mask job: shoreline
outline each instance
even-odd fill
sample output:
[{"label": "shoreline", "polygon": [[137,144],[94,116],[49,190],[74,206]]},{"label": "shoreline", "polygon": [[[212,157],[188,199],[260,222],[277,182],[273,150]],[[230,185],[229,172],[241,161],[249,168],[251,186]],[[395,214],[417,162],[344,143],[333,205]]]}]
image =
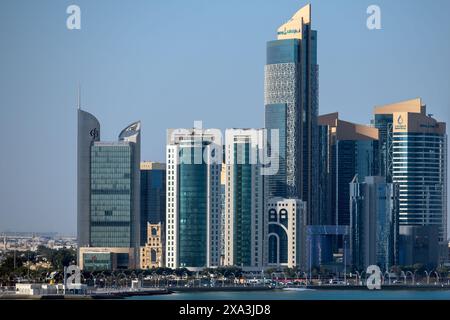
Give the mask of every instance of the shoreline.
[{"label": "shoreline", "polygon": [[422,291],[450,291],[450,286],[444,286],[427,285],[415,286],[393,285],[382,286],[381,290],[370,290],[364,286],[338,286],[328,285],[314,286],[292,287],[283,288],[265,287],[209,287],[189,288],[185,287],[177,288],[165,288],[149,290],[133,291],[122,291],[84,295],[38,295],[34,296],[20,295],[12,293],[0,294],[0,300],[119,300],[129,298],[142,296],[165,295],[170,295],[174,293],[197,293],[208,292],[212,293],[217,292],[250,292],[271,291],[275,292],[302,291],[312,290],[317,291],[372,291],[376,292],[387,291],[409,291],[413,292]]}]

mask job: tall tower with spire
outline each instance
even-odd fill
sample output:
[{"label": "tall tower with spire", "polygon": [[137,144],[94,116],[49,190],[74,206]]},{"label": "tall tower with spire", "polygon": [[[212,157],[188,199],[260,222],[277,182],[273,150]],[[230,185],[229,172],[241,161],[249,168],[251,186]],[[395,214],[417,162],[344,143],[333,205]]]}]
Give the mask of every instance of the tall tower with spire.
[{"label": "tall tower with spire", "polygon": [[93,115],[81,109],[81,100],[79,92],[78,97],[78,112],[77,193],[77,209],[78,221],[77,230],[78,252],[78,263],[81,268],[87,270],[111,270],[123,268],[133,269],[139,266],[140,226],[140,136],[141,122],[134,122],[121,131],[117,141],[113,142],[100,141],[100,123]]},{"label": "tall tower with spire", "polygon": [[[318,216],[316,212],[318,200],[315,188],[318,175],[317,169],[318,149],[317,119],[318,113],[318,76],[319,68],[317,62],[317,31],[312,30],[311,5],[309,4],[295,13],[293,17],[277,30],[277,40],[267,42],[267,59],[265,69],[265,126],[268,130],[279,129],[279,171],[277,175],[267,177],[265,184],[265,197],[267,202],[272,197],[295,198],[307,202],[308,224],[315,224]],[[269,144],[271,144],[269,132]]]}]

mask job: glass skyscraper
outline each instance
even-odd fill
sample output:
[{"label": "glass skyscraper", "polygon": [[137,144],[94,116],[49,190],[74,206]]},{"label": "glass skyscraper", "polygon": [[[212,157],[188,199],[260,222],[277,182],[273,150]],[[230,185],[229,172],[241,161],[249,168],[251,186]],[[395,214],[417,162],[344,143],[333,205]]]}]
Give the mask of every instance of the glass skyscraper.
[{"label": "glass skyscraper", "polygon": [[[133,123],[122,131],[117,142],[100,142],[100,126],[95,117],[79,108],[78,113],[78,237],[79,246],[78,257],[80,266],[93,269],[108,266],[117,267],[134,268],[138,259],[140,239],[140,176],[139,172],[140,154],[140,122]],[[104,257],[110,257],[111,261],[106,262]]]},{"label": "glass skyscraper", "polygon": [[[375,115],[374,124],[380,131],[380,148],[381,158],[380,165],[389,182],[398,183],[400,200],[399,219],[400,226],[439,226],[439,240],[442,245],[442,249],[446,252],[447,235],[447,145],[446,124],[436,120],[426,113],[426,107],[419,98],[393,104],[375,107],[374,113]],[[447,255],[444,251],[441,256]]]},{"label": "glass skyscraper", "polygon": [[221,251],[220,246],[221,201],[220,180],[222,157],[221,135],[214,130],[190,129],[168,130],[167,161],[166,214],[167,218],[166,235],[166,263],[168,267],[173,268],[185,267],[195,270],[219,265]]},{"label": "glass skyscraper", "polygon": [[375,176],[378,172],[378,129],[345,121],[339,119],[339,113],[330,113],[332,114],[323,115],[318,118],[319,126],[319,138],[321,142],[319,166],[321,170],[320,175],[320,205],[321,211],[319,220],[322,225],[335,225],[348,226],[350,223],[350,214],[349,201],[350,189],[349,184],[357,174],[362,179],[367,176]]},{"label": "glass skyscraper", "polygon": [[225,208],[225,237],[224,241],[225,249],[225,265],[259,268],[263,266],[263,234],[264,230],[263,211],[263,179],[261,173],[259,154],[262,144],[262,131],[254,129],[227,129],[226,134],[225,161],[226,175],[225,193],[226,197]]},{"label": "glass skyscraper", "polygon": [[131,234],[132,222],[132,193],[137,191],[133,190],[132,179],[132,163],[133,154],[132,147],[127,143],[113,143],[95,142],[91,149],[91,201],[90,205],[91,213],[90,247],[132,247],[132,238]]},{"label": "glass skyscraper", "polygon": [[100,123],[93,115],[79,108],[77,112],[78,113],[77,152],[77,235],[78,247],[90,246],[90,198],[91,194],[90,189],[90,176],[91,172],[90,168],[91,160],[91,147],[95,141],[100,141]]},{"label": "glass skyscraper", "polygon": [[148,238],[147,231],[147,223],[154,224],[160,223],[165,227],[166,205],[166,166],[164,163],[150,162],[141,162],[140,170],[140,175],[141,187],[140,185],[141,194],[140,198],[141,204],[141,245],[145,244]]},{"label": "glass skyscraper", "polygon": [[350,209],[351,213],[350,226],[350,246],[353,266],[356,270],[363,271],[370,265],[378,265],[382,271],[389,271],[391,266],[398,265],[399,259],[399,235],[398,212],[399,206],[398,189],[398,185],[391,183],[386,183],[385,177],[380,176],[360,178],[357,174],[350,184]]},{"label": "glass skyscraper", "polygon": [[311,6],[307,5],[301,9],[285,24],[278,29],[278,40],[267,42],[267,60],[265,68],[265,126],[269,129],[278,129],[280,133],[280,170],[277,176],[268,176],[265,183],[266,187],[265,193],[266,201],[273,197],[297,198],[307,202],[309,221],[318,215],[317,196],[317,184],[312,183],[317,177],[318,136],[317,131],[318,99],[317,32],[311,29]]}]

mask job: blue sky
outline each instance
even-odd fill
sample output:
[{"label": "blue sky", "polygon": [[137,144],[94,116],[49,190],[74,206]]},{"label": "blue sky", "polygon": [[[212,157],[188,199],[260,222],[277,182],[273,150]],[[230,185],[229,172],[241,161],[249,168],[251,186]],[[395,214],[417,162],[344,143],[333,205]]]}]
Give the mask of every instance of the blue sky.
[{"label": "blue sky", "polygon": [[[107,0],[42,0],[38,1],[2,0],[0,6],[0,124],[3,134],[0,162],[0,231],[53,231],[76,233],[76,89],[79,81],[82,85],[82,107],[97,116],[102,126],[102,140],[115,140],[122,128],[136,120],[142,120],[142,159],[164,161],[165,129],[171,127],[191,127],[194,120],[203,120],[205,127],[263,127],[263,83],[266,42],[276,38],[276,29],[290,18],[305,2],[297,0],[215,0],[137,0],[129,1]],[[313,27],[318,30],[320,75],[320,113],[339,111],[342,119],[369,124],[373,106],[421,96],[435,118],[450,123],[450,0],[421,1],[393,0],[318,0],[313,2]],[[82,30],[70,32],[66,27],[66,8],[71,4],[80,5],[82,13]],[[366,28],[366,8],[372,4],[380,5],[382,14],[382,30],[371,31]]]}]

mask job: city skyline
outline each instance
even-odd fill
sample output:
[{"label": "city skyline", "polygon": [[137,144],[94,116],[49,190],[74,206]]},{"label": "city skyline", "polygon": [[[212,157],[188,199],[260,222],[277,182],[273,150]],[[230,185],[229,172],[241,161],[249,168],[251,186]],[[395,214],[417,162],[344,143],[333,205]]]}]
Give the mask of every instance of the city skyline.
[{"label": "city skyline", "polygon": [[[71,232],[75,233],[76,223],[72,225],[69,223],[76,221],[75,206],[76,200],[74,189],[75,189],[75,176],[69,179],[63,179],[65,184],[71,184],[69,193],[66,187],[62,187],[62,190],[67,192],[63,198],[64,199],[72,199],[66,204],[59,203],[58,206],[54,206],[51,213],[43,213],[42,210],[46,211],[46,205],[41,205],[43,200],[48,201],[52,197],[49,195],[56,196],[51,192],[52,188],[48,188],[50,191],[41,191],[43,194],[42,199],[34,199],[33,213],[24,213],[23,204],[19,206],[15,205],[8,206],[11,200],[6,197],[6,203],[1,207],[2,213],[0,217],[0,224],[4,230],[0,230],[1,231],[5,231],[9,229],[13,231],[54,231]],[[112,140],[111,128],[114,128],[113,124],[120,122],[120,126],[123,126],[132,121],[139,120],[143,122],[143,135],[142,160],[164,161],[164,150],[165,142],[155,138],[156,141],[150,141],[152,136],[153,130],[152,126],[160,121],[163,117],[161,116],[152,118],[144,112],[140,112],[145,108],[136,105],[136,110],[132,108],[129,113],[127,107],[123,107],[123,111],[118,110],[114,113],[117,118],[115,119],[107,115],[107,110],[106,103],[109,100],[105,99],[105,103],[96,103],[96,100],[107,97],[106,92],[107,90],[97,96],[93,93],[96,86],[95,85],[91,86],[88,81],[82,81],[83,91],[82,107],[97,116],[101,122],[106,124],[107,129],[101,133],[102,135],[108,141]],[[368,98],[366,103],[371,103],[362,109],[365,114],[365,118],[360,114],[355,113],[354,118],[352,116],[353,110],[348,109],[337,106],[331,106],[329,101],[325,106],[323,102],[324,96],[323,91],[321,94],[320,113],[321,115],[329,112],[339,111],[342,115],[343,119],[360,123],[368,124],[372,118],[373,106],[385,103],[391,103],[396,101],[400,101],[420,96],[422,96],[424,100],[429,107],[429,110],[435,114],[435,117],[441,121],[448,122],[449,115],[444,106],[438,105],[434,102],[434,99],[441,99],[448,104],[449,99],[446,99],[444,93],[440,94],[439,93],[435,94],[431,93],[425,94],[421,94],[420,90],[416,90],[417,94],[413,94],[414,88],[410,90],[405,90],[396,94],[391,93],[391,95],[381,92],[384,91],[380,89],[380,99]],[[177,124],[182,124],[178,127],[185,127],[190,125],[195,120],[205,120],[206,127],[218,127],[222,129],[234,127],[262,127],[263,123],[262,119],[263,115],[262,108],[264,103],[249,103],[252,105],[251,112],[256,115],[256,120],[254,116],[247,115],[241,119],[232,121],[226,117],[223,119],[217,119],[211,118],[211,114],[217,113],[216,108],[210,105],[216,103],[216,99],[205,104],[201,102],[202,108],[193,106],[193,114],[189,115],[184,114],[183,116],[177,117],[166,117],[170,119],[163,123],[167,127],[177,127]],[[253,100],[261,102],[263,97],[263,92],[261,84],[263,77],[261,77],[264,65],[264,50],[259,50],[265,45],[265,41],[262,41],[259,48],[258,59],[259,63],[254,65],[259,66],[258,74],[252,74],[252,78],[257,80],[260,84],[255,92],[257,93],[255,98],[254,93],[248,93],[247,99]],[[297,2],[290,5],[286,5],[283,10],[286,14],[284,15],[274,16],[275,23],[270,25],[272,30],[271,34],[260,32],[265,38],[265,40],[272,39],[275,37],[273,30],[277,28],[284,19],[292,14],[299,6],[305,4]],[[72,106],[75,113],[76,108],[75,103],[76,81],[74,80],[69,83],[65,83],[66,87],[64,92],[65,96],[64,100],[65,104],[69,104],[66,109]],[[324,9],[314,2],[313,1],[314,9],[315,22],[314,24],[315,28],[320,30],[319,39],[319,47],[327,46],[324,39],[322,39],[323,33],[326,32],[316,16],[320,16],[320,11]],[[329,74],[330,72],[325,67],[321,67],[321,79],[320,81],[321,89],[329,87],[331,82]],[[29,218],[30,224],[28,227],[20,220],[21,224],[25,229],[18,228],[19,224],[18,225],[19,220],[14,220],[14,216],[25,217]],[[330,58],[327,54],[323,53],[323,49],[319,50],[320,57],[319,59],[321,66],[327,66],[327,57]],[[377,31],[372,31],[366,30],[368,38],[374,36],[370,32],[378,32],[389,33],[389,24],[384,24],[383,30]],[[364,10],[361,10],[359,19],[362,28],[364,27],[365,19]],[[43,172],[51,175],[52,173],[56,175],[58,171],[53,172],[50,170],[54,167],[50,164],[49,167],[44,168]],[[67,163],[72,163],[73,170],[75,167],[73,164],[74,155],[74,150],[72,150],[66,155],[72,157],[73,159],[66,160]],[[351,81],[346,81],[342,80],[339,87],[343,91],[346,87],[345,83],[351,83]],[[57,222],[51,230],[41,229],[45,226],[51,225],[53,221]],[[165,108],[165,105],[150,106],[152,111],[157,111],[158,108]],[[6,209],[11,209],[21,213],[19,214],[13,214],[5,213]],[[25,193],[33,199],[34,195],[30,190],[26,189]],[[50,181],[44,179],[43,182],[44,187],[46,186],[51,187]],[[8,113],[6,119],[14,118],[18,114]],[[6,168],[9,163],[7,158],[6,160],[2,160],[1,164]],[[1,189],[9,192],[6,187],[7,185],[3,181]],[[33,145],[27,145],[28,141],[21,141],[33,151]],[[37,220],[42,220],[47,221],[42,225],[36,224]],[[159,130],[157,135],[165,135],[165,130]],[[71,139],[74,143],[66,143],[73,149],[75,139]],[[325,95],[325,101],[334,99],[332,94],[330,98]],[[350,104],[354,104],[352,97],[347,98]],[[243,102],[243,106],[239,103],[239,109],[246,106],[246,102]],[[2,169],[8,179],[9,176],[9,172]],[[61,189],[61,185],[57,185],[59,186],[53,190],[57,192],[62,192],[55,189]],[[29,230],[32,225],[36,226],[37,230]],[[109,93],[109,98],[114,97],[116,93]],[[205,117],[199,117],[199,113],[204,112]],[[142,116],[130,119],[127,117],[134,117],[142,113]],[[211,76],[220,78],[220,73]],[[69,135],[62,136],[69,141]],[[441,94],[445,98],[437,98],[434,96],[440,96]],[[58,169],[55,162],[49,162],[55,165],[55,169]],[[80,1],[80,5],[83,9],[83,1]],[[38,179],[39,175],[36,171],[36,179]],[[438,89],[434,89],[427,92],[433,92]],[[186,108],[190,108],[192,105],[186,105]],[[384,13],[383,5],[381,3],[381,7]],[[356,53],[351,57],[356,58]],[[123,120],[125,115],[128,120]],[[45,123],[46,127],[51,124]],[[442,83],[436,85],[438,88]],[[68,172],[64,174],[71,176]],[[323,80],[324,74],[325,72],[325,80]],[[42,98],[38,94],[37,98]],[[173,125],[169,122],[173,120]],[[6,178],[6,182],[11,181]],[[36,214],[37,218],[32,217]],[[214,125],[219,123],[223,125]],[[37,161],[36,165],[41,162]],[[23,181],[21,178],[18,182]],[[386,12],[387,16],[390,12]],[[81,32],[85,32],[82,28]],[[333,34],[337,34],[335,30]],[[66,36],[70,37],[73,35],[68,35]],[[3,84],[3,76],[1,79]],[[416,80],[420,82],[424,80]],[[151,146],[159,146],[155,148]],[[146,129],[149,132],[146,134]],[[248,48],[246,46],[241,48]],[[69,121],[64,124],[67,125]],[[37,157],[39,155],[33,154]],[[264,6],[268,6],[266,3]],[[188,101],[192,101],[190,98]],[[28,167],[24,168],[28,170]],[[174,110],[179,111],[179,109]],[[13,187],[15,186],[13,182]]]}]

